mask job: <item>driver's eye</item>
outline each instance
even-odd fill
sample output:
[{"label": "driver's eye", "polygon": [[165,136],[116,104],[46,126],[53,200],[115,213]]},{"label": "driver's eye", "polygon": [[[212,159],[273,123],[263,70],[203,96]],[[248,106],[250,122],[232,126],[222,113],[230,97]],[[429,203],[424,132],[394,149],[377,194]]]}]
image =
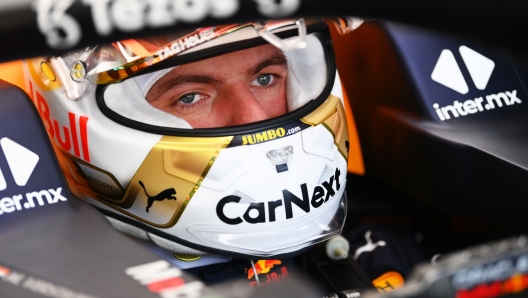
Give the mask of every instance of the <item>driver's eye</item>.
[{"label": "driver's eye", "polygon": [[266,74],[258,76],[256,80],[259,85],[264,86],[270,84],[272,78],[270,74]]},{"label": "driver's eye", "polygon": [[200,94],[196,93],[190,93],[184,95],[179,98],[179,102],[186,104],[189,104],[194,102],[200,99]]}]

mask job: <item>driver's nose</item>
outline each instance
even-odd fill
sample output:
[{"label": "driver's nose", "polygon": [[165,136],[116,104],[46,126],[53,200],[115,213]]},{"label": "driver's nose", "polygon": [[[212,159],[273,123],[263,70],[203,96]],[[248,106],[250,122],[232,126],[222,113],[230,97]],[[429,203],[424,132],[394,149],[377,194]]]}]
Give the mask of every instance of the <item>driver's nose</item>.
[{"label": "driver's nose", "polygon": [[228,101],[230,107],[224,122],[225,126],[231,126],[247,124],[268,119],[269,117],[258,100],[252,93],[250,87],[243,83],[242,83],[227,87],[224,96],[225,96],[224,100]]}]

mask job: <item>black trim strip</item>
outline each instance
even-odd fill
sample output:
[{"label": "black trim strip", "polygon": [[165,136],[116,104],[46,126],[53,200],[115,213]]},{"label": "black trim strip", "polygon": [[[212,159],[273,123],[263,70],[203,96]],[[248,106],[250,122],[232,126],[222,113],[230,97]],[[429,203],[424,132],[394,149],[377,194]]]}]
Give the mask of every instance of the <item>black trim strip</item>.
[{"label": "black trim strip", "polygon": [[[312,126],[298,120],[291,122],[279,127],[275,127],[269,130],[261,130],[253,134],[235,135],[229,144],[226,148],[234,147],[238,146],[247,145],[259,144],[264,142],[271,141],[275,139],[289,136],[295,134],[304,130]],[[263,140],[259,140],[257,135],[264,136]],[[284,133],[281,137],[280,132]],[[275,135],[271,135],[269,131]]]}]

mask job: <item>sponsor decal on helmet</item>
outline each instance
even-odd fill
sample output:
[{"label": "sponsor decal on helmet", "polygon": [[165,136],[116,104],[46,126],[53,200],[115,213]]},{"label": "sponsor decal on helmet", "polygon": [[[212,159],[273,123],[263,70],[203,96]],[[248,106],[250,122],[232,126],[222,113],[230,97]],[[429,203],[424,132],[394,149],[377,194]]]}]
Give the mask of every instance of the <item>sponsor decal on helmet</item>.
[{"label": "sponsor decal on helmet", "polygon": [[88,143],[87,125],[89,118],[84,116],[79,116],[72,112],[68,112],[69,121],[68,125],[62,125],[55,119],[50,116],[50,110],[46,100],[38,90],[33,91],[33,85],[31,81],[29,81],[29,94],[35,105],[44,123],[46,129],[51,138],[55,140],[58,145],[64,150],[68,152],[72,150],[74,155],[85,160],[85,161],[90,162],[90,157]]},{"label": "sponsor decal on helmet", "polygon": [[227,147],[233,147],[243,145],[252,145],[270,141],[295,134],[307,128],[311,127],[311,125],[298,121],[280,127],[274,128],[268,130],[257,132],[257,133],[234,136],[231,142]]},{"label": "sponsor decal on helmet", "polygon": [[86,183],[83,182],[76,185],[85,193],[90,196],[94,196],[97,192],[101,198],[112,201],[117,201],[121,200],[125,191],[121,185],[114,176],[110,173],[78,158],[67,152],[62,151],[58,156],[61,163],[61,167],[65,172],[67,180],[68,179],[76,181],[82,181],[86,180]]},{"label": "sponsor decal on helmet", "polygon": [[257,133],[252,135],[246,135],[242,136],[242,145],[253,144],[259,143],[267,141],[272,140],[278,137],[283,137],[287,134],[286,133],[284,128],[281,127],[275,130],[269,130],[261,133]]},{"label": "sponsor decal on helmet", "polygon": [[[339,179],[341,172],[337,167],[335,173],[326,181],[324,181],[313,189],[312,196],[309,195],[306,183],[300,185],[302,195],[302,199],[285,189],[282,191],[283,195],[283,199],[268,202],[268,213],[266,217],[265,202],[255,203],[251,203],[245,212],[242,217],[230,218],[224,212],[225,205],[229,203],[238,203],[242,198],[234,195],[227,196],[221,199],[216,206],[216,213],[220,220],[227,224],[236,225],[245,221],[252,224],[271,222],[276,221],[275,209],[283,205],[284,207],[287,220],[293,218],[293,212],[292,203],[301,208],[306,214],[311,211],[310,205],[314,208],[318,208],[329,200],[335,196],[336,192],[340,190],[341,186]],[[257,212],[252,212],[254,210]]]},{"label": "sponsor decal on helmet", "polygon": [[163,260],[153,262],[131,267],[126,269],[125,273],[130,276],[141,284],[146,286],[148,290],[154,293],[159,293],[161,297],[200,297],[204,288],[204,284],[198,281],[186,282],[182,276],[182,271]]},{"label": "sponsor decal on helmet", "polygon": [[139,181],[139,183],[143,189],[148,199],[148,203],[146,207],[146,212],[148,213],[150,208],[153,204],[155,201],[172,200],[177,200],[177,199],[174,195],[176,194],[176,190],[173,188],[169,188],[160,192],[160,193],[155,196],[151,196],[148,194],[146,189],[142,181]]},{"label": "sponsor decal on helmet", "polygon": [[104,189],[116,194],[121,194],[122,192],[119,188],[115,186],[105,182],[93,177],[89,176],[85,174],[86,178],[92,187],[93,186],[97,187],[100,189]]},{"label": "sponsor decal on helmet", "polygon": [[171,44],[170,47],[166,47],[163,49],[156,52],[156,56],[157,54],[161,61],[181,52],[201,44],[211,39],[213,36],[214,31],[216,27],[200,32],[184,38],[183,40],[179,40]]}]

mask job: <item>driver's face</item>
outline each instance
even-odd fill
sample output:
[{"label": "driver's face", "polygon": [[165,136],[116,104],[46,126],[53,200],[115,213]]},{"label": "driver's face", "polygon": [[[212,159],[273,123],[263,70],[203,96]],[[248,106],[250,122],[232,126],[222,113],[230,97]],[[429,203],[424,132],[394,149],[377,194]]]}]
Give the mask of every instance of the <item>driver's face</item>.
[{"label": "driver's face", "polygon": [[155,83],[148,92],[146,97],[148,102],[155,107],[185,120],[194,128],[206,128],[232,126],[250,123],[282,115],[287,112],[286,90],[287,64],[286,58],[280,50],[270,44],[238,51],[200,61],[179,66],[175,68]]}]

